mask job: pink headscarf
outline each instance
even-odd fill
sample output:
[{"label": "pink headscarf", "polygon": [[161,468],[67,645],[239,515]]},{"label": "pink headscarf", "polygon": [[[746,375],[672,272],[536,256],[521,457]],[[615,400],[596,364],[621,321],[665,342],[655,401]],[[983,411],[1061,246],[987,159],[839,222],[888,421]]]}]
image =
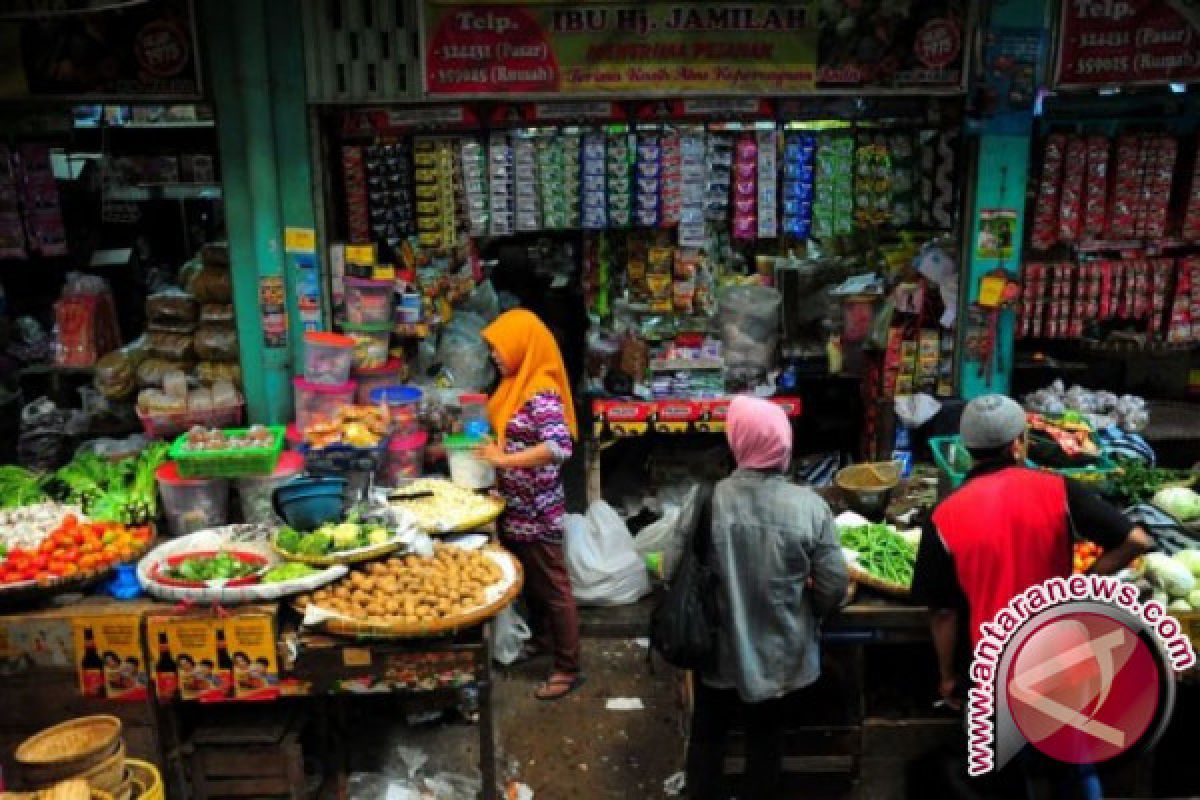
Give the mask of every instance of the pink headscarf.
[{"label": "pink headscarf", "polygon": [[739,467],[765,470],[774,469],[781,470],[786,468],[790,460],[792,447],[792,428],[785,412],[777,405],[761,398],[740,394],[732,400],[727,414],[726,427],[727,438]]}]

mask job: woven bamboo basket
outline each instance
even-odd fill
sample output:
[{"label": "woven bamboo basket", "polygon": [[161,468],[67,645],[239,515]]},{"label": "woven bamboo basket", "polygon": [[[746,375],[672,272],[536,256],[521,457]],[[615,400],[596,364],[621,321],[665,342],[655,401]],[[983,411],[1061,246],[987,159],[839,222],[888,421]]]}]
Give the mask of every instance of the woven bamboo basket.
[{"label": "woven bamboo basket", "polygon": [[122,748],[121,736],[122,724],[118,718],[106,714],[74,719],[41,731],[20,744],[13,755],[26,783],[35,786],[44,786],[90,771],[109,759]]},{"label": "woven bamboo basket", "polygon": [[[50,800],[55,797],[55,787],[29,792],[10,792],[0,791],[0,800]],[[83,781],[74,780],[59,783],[78,784],[75,796],[81,796],[85,791],[90,800],[115,800],[114,796],[107,792],[91,787],[87,787]]]},{"label": "woven bamboo basket", "polygon": [[116,752],[95,767],[77,776],[82,779],[87,781],[92,788],[101,790],[110,794],[115,794],[125,779],[126,771],[126,747],[123,740],[118,740],[118,748]]},{"label": "woven bamboo basket", "polygon": [[[519,596],[523,583],[523,571],[519,561],[509,553],[502,551],[492,551],[510,559],[516,577],[500,596],[485,605],[461,615],[413,624],[389,621],[385,619],[368,620],[330,619],[320,624],[319,628],[329,634],[365,639],[419,638],[442,635],[477,625],[495,616]],[[303,615],[303,608],[297,608]]]},{"label": "woven bamboo basket", "polygon": [[911,593],[911,587],[887,581],[871,574],[858,565],[852,563],[847,565],[848,575],[853,582],[859,585],[866,586],[882,593],[903,599],[908,598]]},{"label": "woven bamboo basket", "polygon": [[127,764],[131,774],[133,787],[133,796],[135,800],[166,800],[163,781],[157,767],[148,762],[136,759],[128,759]]}]

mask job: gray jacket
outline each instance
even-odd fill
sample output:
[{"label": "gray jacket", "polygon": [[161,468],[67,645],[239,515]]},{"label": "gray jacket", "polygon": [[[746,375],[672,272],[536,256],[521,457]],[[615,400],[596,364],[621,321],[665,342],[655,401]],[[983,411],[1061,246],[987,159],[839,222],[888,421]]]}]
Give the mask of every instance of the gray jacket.
[{"label": "gray jacket", "polygon": [[[820,673],[819,623],[840,605],[848,583],[844,559],[829,506],[811,490],[791,484],[782,475],[739,469],[714,487],[712,505],[712,549],[709,557],[718,582],[717,600],[719,628],[717,666],[701,676],[707,685],[717,688],[736,688],[744,702],[760,702],[812,684]],[[811,589],[805,586],[810,576],[814,582]]]}]

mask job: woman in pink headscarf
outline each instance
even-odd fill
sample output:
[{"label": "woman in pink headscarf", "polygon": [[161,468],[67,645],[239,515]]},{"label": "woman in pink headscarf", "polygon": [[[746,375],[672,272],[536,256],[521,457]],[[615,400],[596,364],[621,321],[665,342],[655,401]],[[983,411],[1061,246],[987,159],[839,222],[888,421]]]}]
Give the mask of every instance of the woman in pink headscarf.
[{"label": "woman in pink headscarf", "polygon": [[718,655],[715,665],[701,674],[695,686],[694,711],[687,763],[691,798],[703,799],[727,797],[722,782],[726,740],[730,724],[740,708],[746,725],[748,759],[743,791],[737,796],[762,800],[779,796],[782,725],[791,695],[813,683],[820,676],[819,629],[821,621],[839,606],[846,593],[847,573],[828,504],[810,490],[791,484],[786,475],[792,452],[792,429],[784,410],[767,400],[741,395],[732,401],[726,421],[727,437],[738,467],[733,474],[715,485],[711,502],[711,549],[707,558],[717,577]]}]

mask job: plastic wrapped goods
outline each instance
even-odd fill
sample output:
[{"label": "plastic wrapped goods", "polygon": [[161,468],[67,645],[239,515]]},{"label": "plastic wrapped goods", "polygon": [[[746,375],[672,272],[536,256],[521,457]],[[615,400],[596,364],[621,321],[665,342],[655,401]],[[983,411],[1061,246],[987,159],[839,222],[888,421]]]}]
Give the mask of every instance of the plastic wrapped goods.
[{"label": "plastic wrapped goods", "polygon": [[732,374],[765,373],[774,365],[779,326],[779,318],[782,299],[780,293],[775,289],[758,285],[729,286],[719,294],[719,324],[726,367]]},{"label": "plastic wrapped goods", "polygon": [[206,325],[197,329],[194,338],[194,346],[196,354],[199,358],[208,361],[229,362],[238,360],[238,341],[236,329],[231,326],[217,325]]}]

